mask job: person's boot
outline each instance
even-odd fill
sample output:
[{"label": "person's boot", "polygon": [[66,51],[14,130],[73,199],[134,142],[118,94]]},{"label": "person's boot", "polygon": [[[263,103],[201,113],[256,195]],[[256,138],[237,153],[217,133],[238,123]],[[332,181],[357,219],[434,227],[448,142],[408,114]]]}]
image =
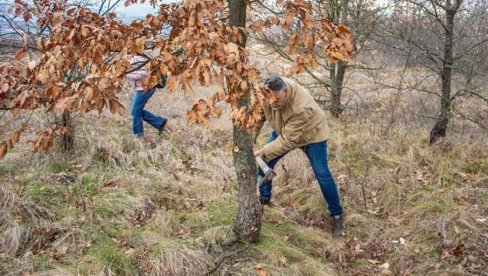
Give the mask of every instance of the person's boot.
[{"label": "person's boot", "polygon": [[260,196],[259,199],[260,204],[265,205],[270,205],[270,198],[268,198]]},{"label": "person's boot", "polygon": [[163,122],[158,130],[158,135],[162,135],[164,130],[170,131],[172,130],[168,123],[168,119],[164,118],[163,121]]},{"label": "person's boot", "polygon": [[159,128],[158,131],[158,135],[161,136],[163,134],[164,128],[168,122],[168,119],[164,119],[163,117],[163,122]]},{"label": "person's boot", "polygon": [[333,236],[336,237],[340,237],[344,235],[344,221],[342,213],[341,215],[336,215],[332,216],[333,230]]}]

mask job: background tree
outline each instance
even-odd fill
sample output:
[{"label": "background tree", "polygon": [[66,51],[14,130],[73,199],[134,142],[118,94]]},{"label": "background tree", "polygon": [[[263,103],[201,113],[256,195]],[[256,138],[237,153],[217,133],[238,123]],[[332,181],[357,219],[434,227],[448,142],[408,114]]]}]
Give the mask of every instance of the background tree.
[{"label": "background tree", "polygon": [[[346,46],[351,48],[355,47],[354,57],[363,52],[368,52],[367,43],[379,19],[385,8],[375,3],[375,1],[363,0],[320,0],[318,1],[311,1],[313,10],[312,15],[317,20],[326,19],[337,25],[340,24],[350,26],[352,30],[352,38],[353,44]],[[347,68],[364,69],[369,69],[365,66],[357,64],[351,64],[340,55],[336,56],[342,61],[334,62],[330,62],[323,54],[324,50],[322,45],[318,45],[312,50],[318,58],[315,70],[311,68],[305,68],[304,73],[310,77],[309,80],[303,80],[297,79],[301,84],[312,89],[318,89],[330,92],[330,100],[327,101],[326,107],[334,117],[338,118],[346,106],[342,102],[342,91],[347,82],[346,75]],[[295,57],[289,55],[285,49],[291,39],[295,39],[295,36],[301,36],[297,30],[297,22],[292,22],[289,29],[273,29],[262,33],[256,39],[272,47],[273,52],[267,54],[277,53],[282,58],[288,62],[293,62]],[[264,1],[262,2],[258,1],[259,5],[255,5],[256,12],[259,17],[265,14],[271,15],[276,14],[282,14],[282,10],[278,9],[273,9],[273,5]],[[326,102],[320,99],[316,99],[322,102]]]},{"label": "background tree", "polygon": [[[437,75],[440,84],[439,91],[424,88],[422,83],[416,83],[411,87],[438,97],[439,101],[438,109],[439,113],[430,134],[430,144],[435,143],[440,137],[445,137],[453,106],[455,100],[470,97],[476,97],[486,101],[488,100],[481,95],[479,83],[475,80],[480,76],[483,61],[475,56],[482,51],[488,42],[486,28],[486,4],[482,1],[447,0],[443,1],[429,1],[411,0],[407,1],[394,1],[394,8],[390,17],[386,19],[378,33],[378,41],[404,54],[408,53],[411,65],[421,65]],[[457,85],[453,88],[452,82],[454,77],[459,77],[461,85]]]},{"label": "background tree", "polygon": [[[37,17],[31,18],[35,13],[24,13],[21,21],[18,14],[13,14],[9,10],[15,8],[14,4],[6,3],[4,9],[0,11],[0,18],[2,21],[4,31],[2,37],[7,36],[9,39],[3,39],[5,46],[16,48],[24,48],[24,51],[19,52],[19,58],[27,54],[32,58],[40,54],[40,50],[36,48],[36,42],[52,35],[51,25],[47,24],[40,29],[37,24]],[[75,141],[75,128],[76,124],[75,119],[79,115],[77,111],[73,113],[66,110],[59,115],[54,114],[54,121],[59,123],[63,130],[60,134],[60,147],[63,152],[67,152],[73,149]],[[79,6],[95,11],[100,15],[106,14],[113,10],[122,1],[102,1],[84,0],[82,1],[74,1],[70,3],[57,4],[65,6],[61,9],[66,10],[70,7]],[[64,74],[65,78],[64,82],[71,82],[75,78],[82,78],[77,65],[74,62],[70,68],[66,68]],[[36,0],[31,2],[33,10],[40,14],[47,6],[40,1]]]}]

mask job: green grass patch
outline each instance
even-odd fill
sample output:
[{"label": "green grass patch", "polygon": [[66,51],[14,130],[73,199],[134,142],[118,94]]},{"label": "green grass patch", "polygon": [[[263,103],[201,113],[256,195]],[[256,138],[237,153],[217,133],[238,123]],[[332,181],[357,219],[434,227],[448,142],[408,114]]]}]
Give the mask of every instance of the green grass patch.
[{"label": "green grass patch", "polygon": [[100,152],[95,152],[92,158],[92,159],[95,163],[99,163],[102,164],[106,162],[107,160],[106,154],[105,156],[104,154]]},{"label": "green grass patch", "polygon": [[24,186],[28,186],[31,182],[33,179],[33,177],[29,177],[25,178],[20,181],[20,185],[26,187]]},{"label": "green grass patch", "polygon": [[94,195],[97,193],[98,187],[98,181],[97,177],[96,177],[91,174],[83,174],[80,178],[78,182],[72,187],[72,194],[76,196]]},{"label": "green grass patch", "polygon": [[257,245],[257,248],[262,251],[270,252],[274,252],[281,248],[283,242],[281,241],[282,237],[276,233],[272,231],[271,227],[268,225],[263,225],[261,229],[260,237],[259,242]]},{"label": "green grass patch", "polygon": [[324,240],[323,238],[324,234],[322,231],[305,228],[290,221],[287,221],[273,229],[272,227],[270,231],[277,231],[278,236],[286,237],[286,243],[295,248],[298,248],[300,252],[300,255],[304,254],[316,258],[322,258],[317,250],[322,246],[323,246]]},{"label": "green grass patch", "polygon": [[346,156],[346,160],[349,165],[352,169],[355,174],[357,175],[361,175],[364,173],[365,169],[365,161],[366,159],[362,153],[355,153],[351,152],[350,155]]},{"label": "green grass patch", "polygon": [[33,262],[33,271],[37,272],[41,272],[46,271],[50,269],[50,257],[46,255],[34,255],[32,262]]},{"label": "green grass patch", "polygon": [[281,254],[290,262],[294,263],[295,262],[300,262],[306,259],[307,257],[307,255],[299,249],[294,247],[287,246],[283,246],[280,250]]},{"label": "green grass patch", "polygon": [[3,165],[4,166],[0,166],[0,179],[2,179],[8,174],[12,174],[17,171],[18,167],[16,164],[10,161],[6,161]]},{"label": "green grass patch", "polygon": [[126,237],[133,237],[134,235],[134,231],[141,228],[137,227],[133,227],[131,224],[117,223],[111,223],[105,227],[104,230],[104,234],[112,238],[115,238],[123,236]]},{"label": "green grass patch", "polygon": [[469,163],[465,163],[461,164],[460,168],[464,173],[473,174],[488,174],[488,162],[484,162],[480,160],[477,160],[479,161],[475,163],[473,162]]},{"label": "green grass patch", "polygon": [[209,211],[209,218],[212,225],[212,226],[227,225],[232,224],[235,216],[237,212],[237,207],[235,202],[231,201],[226,201],[214,206],[208,207]]},{"label": "green grass patch", "polygon": [[199,233],[211,227],[211,222],[208,213],[204,212],[193,212],[195,213],[190,213],[185,215],[185,220],[184,224],[191,228],[193,232],[197,232]]},{"label": "green grass patch", "polygon": [[323,231],[304,227],[290,220],[286,220],[276,226],[268,223],[263,224],[261,232],[260,241],[256,246],[256,248],[266,254],[274,254],[278,256],[286,257],[290,263],[302,262],[309,258],[313,258],[317,263],[326,264],[329,262],[322,256],[318,250],[324,246],[325,240]]},{"label": "green grass patch", "polygon": [[118,224],[122,223],[123,224],[127,222],[126,217],[131,215],[134,210],[137,206],[135,204],[134,199],[122,191],[117,191],[110,193],[103,193],[105,190],[101,190],[100,192],[95,195],[91,197],[93,204],[90,210],[97,219],[105,223],[109,223],[111,225]]},{"label": "green grass patch", "polygon": [[279,256],[285,257],[290,263],[303,261],[307,258],[307,254],[302,250],[303,248],[296,246],[296,242],[295,238],[296,228],[291,222],[286,222],[279,226],[274,226],[267,224],[263,225],[261,232],[260,239],[259,243],[256,246],[256,248],[266,254],[273,254]]},{"label": "green grass patch", "polygon": [[104,220],[107,219],[111,219],[111,218],[119,216],[119,210],[113,207],[110,203],[111,202],[103,202],[95,205],[95,209],[94,211],[95,215]]},{"label": "green grass patch", "polygon": [[29,189],[29,195],[33,197],[34,199],[38,200],[42,199],[45,193],[46,187],[46,185],[42,183],[38,183]]},{"label": "green grass patch", "polygon": [[279,252],[284,253],[283,250],[288,246],[287,244],[292,242],[296,233],[296,228],[290,221],[286,221],[280,225],[274,226],[269,224],[265,224],[262,226],[260,240],[258,247],[261,250],[271,252]]},{"label": "green grass patch", "polygon": [[409,210],[410,214],[416,217],[423,218],[429,217],[441,214],[446,214],[451,212],[455,209],[457,205],[452,198],[447,198],[445,195],[444,197],[440,196],[433,196],[430,199],[419,202]]},{"label": "green grass patch", "polygon": [[133,275],[137,274],[135,269],[132,265],[132,259],[126,255],[124,249],[119,247],[115,242],[110,239],[105,237],[102,237],[96,240],[87,253],[87,255],[93,258],[94,260],[102,262],[105,266],[109,267],[116,275]]},{"label": "green grass patch", "polygon": [[434,236],[434,234],[430,234],[432,235],[425,235],[424,239],[419,240],[414,244],[416,245],[420,255],[422,256],[422,260],[425,262],[436,262],[440,256],[442,254],[441,253],[438,248],[440,243],[439,238],[438,236]]},{"label": "green grass patch", "polygon": [[123,137],[124,138],[129,136],[130,138],[133,134],[132,132],[126,129],[122,128],[120,129],[119,127],[119,132],[118,134],[120,138],[121,141]]},{"label": "green grass patch", "polygon": [[179,213],[174,210],[168,210],[163,212],[157,212],[154,216],[147,228],[155,232],[159,232],[163,236],[168,237],[170,236],[181,227],[183,219],[182,218],[183,215]]},{"label": "green grass patch", "polygon": [[69,169],[69,165],[65,162],[55,161],[49,166],[49,171],[55,173],[60,173],[68,170]]},{"label": "green grass patch", "polygon": [[397,214],[402,212],[405,205],[407,201],[407,199],[402,190],[403,188],[400,184],[394,183],[384,182],[378,194],[378,198],[381,203],[382,208],[386,211],[390,213],[395,213]]}]

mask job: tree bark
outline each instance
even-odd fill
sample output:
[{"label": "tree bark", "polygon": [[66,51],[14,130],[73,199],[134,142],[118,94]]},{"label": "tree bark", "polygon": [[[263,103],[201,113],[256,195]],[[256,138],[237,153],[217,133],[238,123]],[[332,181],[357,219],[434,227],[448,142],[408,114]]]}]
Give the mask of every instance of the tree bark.
[{"label": "tree bark", "polygon": [[446,8],[446,35],[445,37],[443,65],[441,73],[441,89],[440,110],[440,114],[435,124],[430,133],[430,139],[429,141],[431,145],[441,138],[446,136],[447,128],[451,111],[451,82],[453,59],[454,31],[454,19],[459,7],[458,5],[452,7],[450,1],[447,1],[448,6]]},{"label": "tree bark", "polygon": [[[331,64],[332,68],[329,71],[329,76],[331,84],[331,101],[330,112],[333,117],[337,118],[341,115],[344,110],[344,107],[341,102],[342,92],[344,81],[345,74],[347,67],[347,61],[340,61],[335,65]],[[330,1],[329,5],[333,8],[334,12],[329,18],[333,23],[338,24],[347,24],[347,18],[348,0],[342,0],[340,1]]]},{"label": "tree bark", "polygon": [[[252,136],[251,131],[243,128],[239,129],[235,125],[233,129],[234,149],[233,154],[234,164],[237,176],[238,186],[238,208],[236,217],[234,221],[233,230],[237,237],[249,242],[258,242],[261,225],[262,207],[259,203],[256,195],[257,171],[253,151]],[[229,22],[230,26],[245,27],[247,2],[244,0],[229,0],[229,7],[230,13]],[[251,103],[250,96],[250,92],[245,92],[239,91],[241,94],[238,104],[238,108],[245,106],[249,108]],[[236,42],[245,48],[246,36],[243,32],[242,41]]]},{"label": "tree bark", "polygon": [[69,112],[65,111],[62,114],[61,122],[62,126],[66,128],[67,132],[66,133],[61,135],[61,148],[64,153],[71,151],[74,147],[74,138],[72,130],[72,124],[71,115]]},{"label": "tree bark", "polygon": [[331,106],[330,111],[333,117],[338,118],[344,110],[344,107],[341,102],[341,98],[342,92],[345,73],[347,66],[347,62],[339,61],[334,67],[329,70],[331,82]]}]

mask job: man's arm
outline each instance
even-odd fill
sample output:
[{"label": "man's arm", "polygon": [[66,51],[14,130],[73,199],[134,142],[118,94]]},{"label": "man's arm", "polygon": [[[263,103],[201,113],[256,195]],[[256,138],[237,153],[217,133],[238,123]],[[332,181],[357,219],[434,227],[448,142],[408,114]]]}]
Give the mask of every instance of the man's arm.
[{"label": "man's arm", "polygon": [[314,116],[315,112],[312,108],[307,108],[302,112],[293,116],[287,123],[282,130],[280,135],[275,140],[270,143],[266,145],[260,150],[258,152],[266,157],[266,159],[271,160],[288,152],[296,148],[298,145],[306,127],[312,117]]}]

